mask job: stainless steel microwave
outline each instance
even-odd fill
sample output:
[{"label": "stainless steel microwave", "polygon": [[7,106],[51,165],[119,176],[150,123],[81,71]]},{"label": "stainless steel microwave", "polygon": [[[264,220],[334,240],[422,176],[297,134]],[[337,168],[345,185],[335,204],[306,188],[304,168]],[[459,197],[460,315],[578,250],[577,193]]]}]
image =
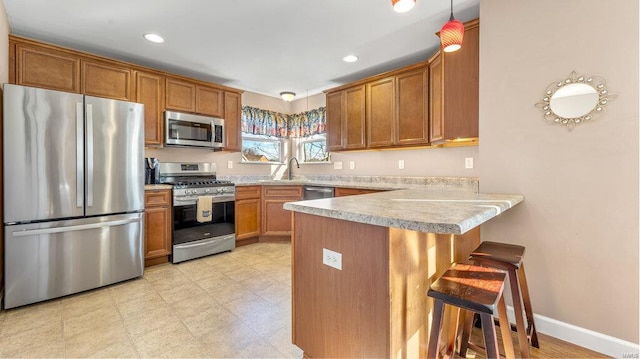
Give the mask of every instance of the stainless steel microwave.
[{"label": "stainless steel microwave", "polygon": [[170,111],[165,111],[165,142],[166,146],[198,147],[217,149],[223,149],[225,144],[224,133],[224,120],[219,118],[210,117]]}]

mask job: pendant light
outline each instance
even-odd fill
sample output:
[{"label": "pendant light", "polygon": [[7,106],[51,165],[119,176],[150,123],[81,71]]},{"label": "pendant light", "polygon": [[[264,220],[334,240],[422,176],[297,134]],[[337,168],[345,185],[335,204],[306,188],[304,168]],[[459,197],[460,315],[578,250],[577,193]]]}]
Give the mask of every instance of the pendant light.
[{"label": "pendant light", "polygon": [[459,21],[454,18],[453,13],[453,0],[451,0],[451,13],[449,21],[443,26],[440,32],[440,36],[442,47],[444,52],[452,52],[456,51],[460,49],[462,45],[464,32],[464,25]]},{"label": "pendant light", "polygon": [[395,12],[402,13],[409,11],[415,6],[416,0],[391,0],[392,5]]}]

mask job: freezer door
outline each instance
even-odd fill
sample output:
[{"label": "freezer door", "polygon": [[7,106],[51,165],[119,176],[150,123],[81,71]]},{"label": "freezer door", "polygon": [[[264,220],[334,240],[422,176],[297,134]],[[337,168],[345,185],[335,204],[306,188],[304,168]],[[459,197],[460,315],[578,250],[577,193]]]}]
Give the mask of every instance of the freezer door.
[{"label": "freezer door", "polygon": [[5,295],[4,304],[7,309],[83,291],[141,276],[143,272],[143,242],[142,237],[143,213],[132,214],[9,226],[5,226]]},{"label": "freezer door", "polygon": [[83,95],[5,84],[3,93],[4,109],[3,132],[4,168],[4,223],[13,222],[79,217],[84,215],[83,140],[84,133],[83,120]]},{"label": "freezer door", "polygon": [[86,150],[85,174],[86,190],[86,216],[140,211],[144,209],[144,140],[143,105],[135,103],[85,96],[86,140],[85,146]]}]

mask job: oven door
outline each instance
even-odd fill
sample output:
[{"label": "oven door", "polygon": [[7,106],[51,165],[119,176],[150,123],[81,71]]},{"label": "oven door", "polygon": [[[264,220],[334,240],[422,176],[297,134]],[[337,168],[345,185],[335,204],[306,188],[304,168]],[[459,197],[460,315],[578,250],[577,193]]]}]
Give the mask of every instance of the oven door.
[{"label": "oven door", "polygon": [[212,203],[212,221],[201,223],[196,220],[197,209],[196,204],[174,206],[173,258],[171,262],[176,263],[187,260],[221,252],[231,250],[235,247],[235,224],[234,201]]}]

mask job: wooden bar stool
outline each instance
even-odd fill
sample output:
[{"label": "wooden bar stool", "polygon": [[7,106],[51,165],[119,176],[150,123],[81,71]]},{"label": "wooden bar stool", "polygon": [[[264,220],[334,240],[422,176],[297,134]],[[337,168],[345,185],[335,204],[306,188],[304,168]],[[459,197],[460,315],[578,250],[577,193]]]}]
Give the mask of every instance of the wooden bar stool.
[{"label": "wooden bar stool", "polygon": [[[529,292],[526,279],[523,260],[525,247],[517,245],[486,241],[480,244],[470,255],[469,259],[477,265],[505,270],[508,276],[516,321],[516,327],[521,355],[524,359],[530,357],[529,348],[529,344],[539,349],[539,344],[533,314]],[[527,326],[526,331],[523,315],[523,303],[527,322]],[[466,324],[464,330],[470,329],[470,325]]]},{"label": "wooden bar stool", "polygon": [[[514,357],[513,347],[503,294],[506,274],[502,271],[493,268],[462,264],[453,264],[444,274],[431,284],[427,294],[434,299],[434,305],[433,318],[428,347],[428,358],[437,358],[441,342],[441,331],[445,304],[453,306],[458,310],[463,309],[470,312],[464,315],[473,317],[473,313],[480,314],[487,358],[499,358],[498,346],[493,315],[497,312],[499,319],[505,352],[505,356],[510,359]],[[451,326],[454,334],[448,336],[449,340],[445,356],[450,357],[452,353],[456,337],[458,320],[457,315]],[[465,349],[468,345],[468,336],[462,340],[466,342]]]}]

